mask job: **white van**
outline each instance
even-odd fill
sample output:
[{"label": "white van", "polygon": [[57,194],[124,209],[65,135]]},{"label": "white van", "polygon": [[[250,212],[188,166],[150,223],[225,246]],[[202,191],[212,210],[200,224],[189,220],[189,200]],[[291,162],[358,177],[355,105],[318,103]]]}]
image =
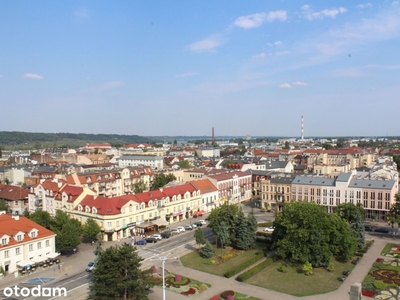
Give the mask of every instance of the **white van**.
[{"label": "white van", "polygon": [[202,224],[202,225],[206,225],[206,221],[204,220],[199,220],[198,222]]}]

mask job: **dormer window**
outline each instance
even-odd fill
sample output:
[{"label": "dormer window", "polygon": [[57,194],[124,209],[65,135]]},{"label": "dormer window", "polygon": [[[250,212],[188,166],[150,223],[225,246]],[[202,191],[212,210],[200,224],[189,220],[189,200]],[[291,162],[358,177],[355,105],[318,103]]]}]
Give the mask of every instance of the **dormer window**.
[{"label": "dormer window", "polygon": [[94,206],[92,209],[92,213],[95,214],[97,214],[97,210]]},{"label": "dormer window", "polygon": [[30,234],[31,238],[35,238],[36,236],[36,232],[31,232],[31,236]]},{"label": "dormer window", "polygon": [[19,233],[16,237],[16,239],[18,242],[22,241],[22,235],[20,234]]},{"label": "dormer window", "polygon": [[88,206],[86,206],[86,213],[90,213],[90,207]]},{"label": "dormer window", "polygon": [[7,238],[3,238],[1,241],[1,242],[3,246],[6,245],[7,245]]},{"label": "dormer window", "polygon": [[82,205],[79,204],[78,207],[78,211],[82,211],[83,209]]}]

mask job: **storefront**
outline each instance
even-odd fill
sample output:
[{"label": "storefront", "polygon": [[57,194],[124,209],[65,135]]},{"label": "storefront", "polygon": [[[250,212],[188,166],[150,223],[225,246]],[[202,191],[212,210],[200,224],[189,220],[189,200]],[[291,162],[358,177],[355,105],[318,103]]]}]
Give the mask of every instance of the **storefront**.
[{"label": "storefront", "polygon": [[123,226],[122,228],[123,232],[123,237],[129,236],[133,236],[135,234],[135,230],[136,222],[134,222]]},{"label": "storefront", "polygon": [[136,224],[136,233],[137,235],[141,235],[146,237],[158,232],[158,230],[157,232],[158,227],[157,225],[151,222],[145,222],[141,224]]}]

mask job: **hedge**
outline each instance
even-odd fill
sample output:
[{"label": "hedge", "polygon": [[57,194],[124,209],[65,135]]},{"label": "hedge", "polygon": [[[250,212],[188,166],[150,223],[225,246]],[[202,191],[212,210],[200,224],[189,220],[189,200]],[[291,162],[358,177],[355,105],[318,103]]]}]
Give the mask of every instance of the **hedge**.
[{"label": "hedge", "polygon": [[252,257],[248,260],[239,265],[238,265],[231,269],[226,272],[223,276],[227,278],[229,278],[237,274],[251,265],[264,258],[264,254],[263,251],[260,250],[254,254],[256,255]]},{"label": "hedge", "polygon": [[264,261],[250,269],[240,275],[235,279],[238,281],[243,282],[261,271],[268,266],[273,262],[272,258],[269,258]]}]

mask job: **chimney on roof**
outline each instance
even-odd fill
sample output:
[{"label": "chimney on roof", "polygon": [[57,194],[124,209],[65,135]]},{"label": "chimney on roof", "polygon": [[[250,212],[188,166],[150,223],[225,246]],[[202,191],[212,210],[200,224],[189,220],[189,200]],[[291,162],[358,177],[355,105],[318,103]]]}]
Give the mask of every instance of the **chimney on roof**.
[{"label": "chimney on roof", "polygon": [[13,215],[12,218],[17,221],[19,220],[19,215]]}]

